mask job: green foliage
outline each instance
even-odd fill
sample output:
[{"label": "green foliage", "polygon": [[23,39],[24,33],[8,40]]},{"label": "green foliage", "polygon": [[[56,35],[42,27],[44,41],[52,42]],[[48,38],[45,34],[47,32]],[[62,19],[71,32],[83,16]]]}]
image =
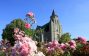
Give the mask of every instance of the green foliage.
[{"label": "green foliage", "polygon": [[89,56],[89,44],[85,45],[83,45],[79,48],[78,48],[74,51],[73,56]]},{"label": "green foliage", "polygon": [[25,31],[25,33],[29,36],[33,35],[32,32],[32,30],[31,29],[27,29],[24,27],[25,23],[23,20],[19,19],[14,19],[16,20],[11,21],[11,23],[7,24],[5,28],[4,30],[3,28],[2,38],[5,39],[9,40],[11,43],[11,45],[13,45],[15,40],[14,39],[13,34],[14,34],[13,30],[15,29],[13,28],[19,28],[21,30]]},{"label": "green foliage", "polygon": [[64,53],[63,56],[72,56],[70,52],[68,51]]},{"label": "green foliage", "polygon": [[1,51],[0,52],[0,56],[5,56],[5,52]]},{"label": "green foliage", "polygon": [[64,33],[59,40],[59,42],[64,43],[65,43],[71,40],[71,35],[68,33]]},{"label": "green foliage", "polygon": [[84,45],[80,43],[75,43],[78,45],[76,46],[77,50],[78,50],[84,46]]}]

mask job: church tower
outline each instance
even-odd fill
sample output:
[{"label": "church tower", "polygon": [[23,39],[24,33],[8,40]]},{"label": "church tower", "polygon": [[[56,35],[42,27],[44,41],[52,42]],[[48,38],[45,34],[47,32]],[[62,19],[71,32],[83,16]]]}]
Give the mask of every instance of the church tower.
[{"label": "church tower", "polygon": [[41,34],[40,32],[38,37],[40,37],[38,39],[42,42],[49,42],[55,40],[59,40],[60,36],[61,38],[62,29],[60,23],[58,19],[58,16],[56,15],[54,10],[53,9],[52,15],[50,17],[50,21],[44,25],[42,26],[37,26],[36,30],[40,31],[38,30],[42,29],[43,31]]},{"label": "church tower", "polygon": [[50,25],[51,29],[50,27],[51,31],[51,41],[55,40],[59,40],[59,39],[61,36],[62,28],[61,30],[61,25],[59,23],[58,16],[56,15],[54,10],[53,9],[52,15],[50,17]]}]

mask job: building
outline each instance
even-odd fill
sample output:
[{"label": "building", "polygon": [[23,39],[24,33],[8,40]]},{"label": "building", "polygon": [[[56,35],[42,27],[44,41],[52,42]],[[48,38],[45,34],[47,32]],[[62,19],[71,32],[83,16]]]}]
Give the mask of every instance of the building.
[{"label": "building", "polygon": [[59,40],[60,36],[61,36],[62,30],[60,23],[58,19],[59,19],[57,15],[56,15],[54,10],[53,9],[52,15],[50,17],[50,21],[44,25],[42,26],[37,26],[36,30],[39,31],[40,31],[39,36],[38,36],[40,41],[43,42],[49,42],[55,40]]}]

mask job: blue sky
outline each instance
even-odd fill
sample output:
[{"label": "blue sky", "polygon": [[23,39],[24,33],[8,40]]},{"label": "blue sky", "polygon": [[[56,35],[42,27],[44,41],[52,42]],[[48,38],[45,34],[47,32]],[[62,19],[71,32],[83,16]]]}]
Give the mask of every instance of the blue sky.
[{"label": "blue sky", "polygon": [[54,9],[56,13],[59,17],[59,20],[62,26],[63,32],[66,33],[64,32],[69,32],[72,36],[72,38],[76,38],[78,36],[82,36],[86,38],[88,41],[89,39],[89,25],[88,27],[89,23],[89,0],[0,0],[0,39],[2,38],[1,33],[2,35],[2,29],[4,29],[7,24],[8,24],[13,20],[17,18],[21,18],[24,19],[27,12],[28,13],[30,11],[32,11],[35,15],[35,16],[37,23],[33,26],[39,25],[43,25],[48,22],[49,22],[51,13],[52,13],[53,8]]}]

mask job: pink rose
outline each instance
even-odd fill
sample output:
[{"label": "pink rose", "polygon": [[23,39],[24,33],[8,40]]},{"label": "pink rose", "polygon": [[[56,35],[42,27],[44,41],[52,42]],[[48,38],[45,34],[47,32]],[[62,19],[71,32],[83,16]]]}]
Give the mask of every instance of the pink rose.
[{"label": "pink rose", "polygon": [[78,37],[78,40],[85,41],[86,41],[86,39],[82,37]]},{"label": "pink rose", "polygon": [[77,47],[74,46],[70,46],[71,49],[75,49]]},{"label": "pink rose", "polygon": [[50,52],[54,51],[54,48],[52,48],[48,47],[47,49],[48,53],[52,53]]},{"label": "pink rose", "polygon": [[87,42],[85,38],[81,37],[78,37],[78,39],[82,44],[86,44],[86,42]]},{"label": "pink rose", "polygon": [[58,41],[54,40],[55,41],[52,41],[51,47],[55,47],[59,45]]},{"label": "pink rose", "polygon": [[25,28],[29,29],[31,26],[29,23],[26,23],[25,26]]},{"label": "pink rose", "polygon": [[67,46],[63,43],[61,43],[60,46],[60,48],[65,49],[66,47]]},{"label": "pink rose", "polygon": [[88,42],[84,41],[80,43],[85,44]]},{"label": "pink rose", "polygon": [[73,40],[72,39],[69,43],[70,45],[74,45],[76,42]]},{"label": "pink rose", "polygon": [[52,43],[56,45],[59,44],[57,40],[54,40]]},{"label": "pink rose", "polygon": [[20,52],[22,56],[27,56],[29,52],[29,49],[28,44],[24,43],[21,47],[21,51]]},{"label": "pink rose", "polygon": [[70,48],[75,50],[76,46],[76,42],[73,40],[72,40],[68,43],[70,44]]},{"label": "pink rose", "polygon": [[27,15],[31,17],[35,16],[34,15],[33,12],[29,12]]}]

